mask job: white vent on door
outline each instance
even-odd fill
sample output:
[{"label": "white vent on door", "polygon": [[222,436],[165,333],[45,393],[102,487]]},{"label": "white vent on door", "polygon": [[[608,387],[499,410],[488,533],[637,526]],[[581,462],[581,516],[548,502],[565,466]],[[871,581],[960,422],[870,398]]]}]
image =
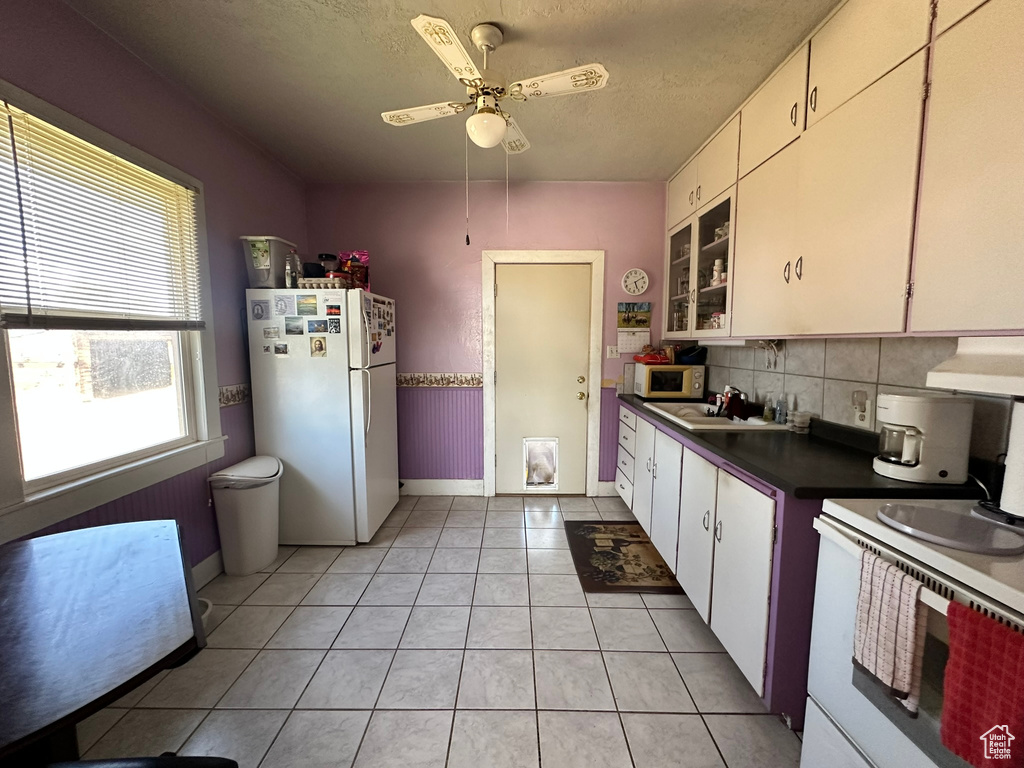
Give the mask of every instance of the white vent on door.
[{"label": "white vent on door", "polygon": [[558,487],[558,438],[524,438],[523,442],[524,472],[524,490],[534,492],[556,491]]}]

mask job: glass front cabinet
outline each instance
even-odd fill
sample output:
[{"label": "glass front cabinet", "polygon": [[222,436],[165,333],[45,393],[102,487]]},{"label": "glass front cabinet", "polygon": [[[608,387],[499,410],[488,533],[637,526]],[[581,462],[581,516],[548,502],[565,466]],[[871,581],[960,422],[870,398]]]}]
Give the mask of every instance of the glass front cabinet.
[{"label": "glass front cabinet", "polygon": [[733,252],[732,225],[734,211],[735,185],[669,232],[668,252],[666,257],[665,312],[665,338],[680,339],[719,337],[729,336],[730,328],[730,268]]}]

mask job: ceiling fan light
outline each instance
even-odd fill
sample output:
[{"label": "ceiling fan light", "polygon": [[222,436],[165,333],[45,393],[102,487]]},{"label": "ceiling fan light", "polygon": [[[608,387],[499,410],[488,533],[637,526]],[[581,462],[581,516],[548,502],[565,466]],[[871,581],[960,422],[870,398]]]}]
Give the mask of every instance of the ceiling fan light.
[{"label": "ceiling fan light", "polygon": [[483,109],[468,118],[466,122],[466,130],[469,137],[476,145],[482,148],[491,148],[497,146],[506,136],[507,126],[503,117],[491,110]]}]

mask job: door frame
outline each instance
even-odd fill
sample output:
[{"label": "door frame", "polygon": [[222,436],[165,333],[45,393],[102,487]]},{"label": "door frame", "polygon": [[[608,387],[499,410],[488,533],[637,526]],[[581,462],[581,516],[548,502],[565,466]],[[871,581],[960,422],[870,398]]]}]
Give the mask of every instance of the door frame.
[{"label": "door frame", "polygon": [[598,496],[598,475],[599,467],[602,359],[601,355],[604,299],[604,264],[605,252],[601,250],[483,250],[482,256],[483,385],[484,433],[483,455],[484,461],[484,496],[495,495],[496,455],[495,368],[495,293],[496,265],[501,264],[555,265],[572,264],[591,265],[591,287],[587,418],[586,495]]}]

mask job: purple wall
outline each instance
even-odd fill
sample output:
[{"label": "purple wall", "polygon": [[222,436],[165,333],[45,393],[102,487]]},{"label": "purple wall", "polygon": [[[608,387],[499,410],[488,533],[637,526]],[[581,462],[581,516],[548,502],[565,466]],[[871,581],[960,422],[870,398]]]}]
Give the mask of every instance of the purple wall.
[{"label": "purple wall", "polygon": [[619,405],[614,387],[601,389],[601,417],[599,463],[599,481],[614,481],[616,468],[618,445],[618,409]]},{"label": "purple wall", "polygon": [[[506,232],[505,185],[500,182],[472,182],[470,195],[471,245],[465,246],[465,185],[455,182],[310,185],[307,197],[310,252],[363,248],[370,252],[372,290],[396,298],[399,329],[398,372],[482,372],[481,257],[482,250],[525,249],[605,249],[604,336],[607,343],[614,343],[616,302],[633,300],[620,287],[621,276],[631,267],[644,267],[653,282],[642,299],[654,302],[655,317],[659,317],[665,239],[664,235],[665,183],[594,183],[538,182],[515,183],[510,186],[509,228]],[[619,378],[624,359],[603,361],[603,378]]]},{"label": "purple wall", "polygon": [[481,479],[483,475],[483,405],[482,388],[437,388],[399,387],[398,392],[399,443],[399,476],[404,479]]},{"label": "purple wall", "polygon": [[[263,151],[198,105],[187,93],[177,89],[59,0],[5,0],[0,35],[0,77],[81,119],[203,181],[204,188],[219,384],[247,383],[249,377],[244,338],[243,300],[246,277],[238,236],[245,234],[273,234],[305,245],[305,204],[303,183]],[[108,520],[131,520],[170,515],[184,522],[191,557],[195,563],[217,550],[217,539],[204,481],[212,467],[203,467],[62,523],[66,529]],[[225,433],[229,436],[227,455],[218,465],[252,454],[252,415],[247,406],[235,406],[221,411]]]},{"label": "purple wall", "polygon": [[[643,267],[651,277],[651,286],[642,299],[653,302],[654,318],[659,317],[664,239],[665,184],[657,183],[514,183],[510,187],[509,227],[506,232],[504,183],[475,181],[471,185],[471,246],[465,246],[465,186],[456,182],[311,185],[307,197],[310,252],[363,248],[370,251],[372,290],[397,299],[398,370],[403,373],[482,372],[481,256],[482,250],[525,249],[599,249],[605,251],[603,344],[615,343],[616,302],[633,300],[621,289],[620,279],[628,268]],[[445,401],[449,421],[442,423],[433,411],[437,403],[421,389],[401,391],[399,402],[400,434],[400,473],[403,478],[475,478],[482,477],[482,424],[479,395],[451,394]],[[617,413],[612,389],[605,389],[602,405],[601,480],[614,480]],[[620,377],[625,358],[602,361],[605,385]]]}]

